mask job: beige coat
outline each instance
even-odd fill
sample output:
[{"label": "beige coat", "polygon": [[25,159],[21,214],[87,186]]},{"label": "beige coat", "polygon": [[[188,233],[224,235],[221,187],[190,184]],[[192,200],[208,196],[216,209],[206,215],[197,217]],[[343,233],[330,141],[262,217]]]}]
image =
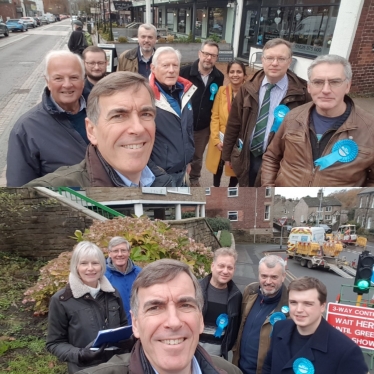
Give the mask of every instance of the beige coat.
[{"label": "beige coat", "polygon": [[[210,135],[206,160],[206,166],[207,170],[216,175],[217,170],[221,157],[222,152],[215,146],[220,143],[219,132],[225,133],[226,127],[227,122],[229,114],[228,105],[228,100],[232,101],[231,100],[232,96],[232,90],[231,85],[228,85],[229,89],[229,99],[227,96],[227,86],[221,86],[218,91],[213,105],[210,126]],[[236,176],[232,169],[225,166],[225,174],[228,176]]]}]

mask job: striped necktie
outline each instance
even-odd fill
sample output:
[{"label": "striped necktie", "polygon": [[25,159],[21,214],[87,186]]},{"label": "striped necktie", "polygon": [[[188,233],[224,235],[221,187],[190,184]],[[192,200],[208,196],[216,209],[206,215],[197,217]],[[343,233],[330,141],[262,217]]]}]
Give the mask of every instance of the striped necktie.
[{"label": "striped necktie", "polygon": [[258,118],[256,124],[255,130],[251,144],[250,150],[255,157],[261,156],[263,153],[263,147],[268,119],[270,106],[270,93],[272,89],[277,85],[273,84],[269,84],[268,82],[267,87]]}]

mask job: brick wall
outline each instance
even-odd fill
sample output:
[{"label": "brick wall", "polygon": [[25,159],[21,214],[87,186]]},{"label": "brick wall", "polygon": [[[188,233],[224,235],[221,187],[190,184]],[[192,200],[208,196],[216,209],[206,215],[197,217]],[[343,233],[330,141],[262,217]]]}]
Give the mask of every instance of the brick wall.
[{"label": "brick wall", "polygon": [[[227,197],[228,192],[227,188],[211,188],[211,195],[206,196],[207,201],[206,206],[206,217],[216,217],[218,216],[226,218],[229,211],[238,211],[238,221],[232,221],[231,224],[233,230],[250,230],[256,225],[257,229],[267,229],[271,232],[273,220],[273,202],[274,190],[273,188],[270,197],[265,197],[265,188],[239,188],[238,196],[234,197]],[[270,205],[270,215],[268,220],[264,219],[266,205]],[[255,212],[257,212],[257,217],[255,223]],[[257,191],[257,202],[256,199],[256,189]]]},{"label": "brick wall", "polygon": [[365,0],[361,14],[352,49],[349,60],[352,65],[353,77],[351,89],[351,93],[354,93],[362,95],[374,95],[374,54],[373,50],[374,36],[373,32],[374,28],[374,0]]},{"label": "brick wall", "polygon": [[23,211],[21,217],[11,212],[4,217],[0,217],[0,224],[6,224],[6,227],[0,228],[0,251],[14,252],[22,256],[28,257],[49,259],[57,257],[61,252],[71,250],[77,242],[69,237],[74,236],[75,230],[81,230],[82,232],[92,224],[93,220],[83,212],[64,204],[41,193],[34,189],[23,189],[9,189],[8,192],[14,192],[22,199],[22,203],[27,209]]}]

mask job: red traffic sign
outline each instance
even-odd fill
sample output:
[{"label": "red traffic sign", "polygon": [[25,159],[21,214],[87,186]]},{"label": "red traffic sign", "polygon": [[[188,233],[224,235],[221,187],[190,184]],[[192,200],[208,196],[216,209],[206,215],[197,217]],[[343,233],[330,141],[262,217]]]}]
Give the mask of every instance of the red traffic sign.
[{"label": "red traffic sign", "polygon": [[283,226],[287,221],[287,217],[283,217],[278,220],[281,226]]},{"label": "red traffic sign", "polygon": [[326,318],[330,324],[353,340],[358,345],[362,348],[367,349],[374,350],[374,309],[372,308],[354,306],[335,303],[328,303]]}]

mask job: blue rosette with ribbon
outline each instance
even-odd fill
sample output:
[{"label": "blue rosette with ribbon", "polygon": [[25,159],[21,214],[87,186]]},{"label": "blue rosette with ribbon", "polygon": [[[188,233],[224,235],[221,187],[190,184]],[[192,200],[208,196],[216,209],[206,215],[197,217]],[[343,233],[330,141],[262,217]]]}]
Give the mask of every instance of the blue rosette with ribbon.
[{"label": "blue rosette with ribbon", "polygon": [[[285,314],[281,312],[275,312],[270,316],[269,321],[272,326],[272,330],[273,330],[273,327],[275,323],[281,320],[285,320],[286,318]],[[272,331],[271,332],[270,337],[272,336]]]},{"label": "blue rosette with ribbon", "polygon": [[297,359],[296,359],[293,364],[293,370],[295,374],[313,374],[315,373],[315,369],[313,363],[309,360],[305,358],[301,357]]},{"label": "blue rosette with ribbon", "polygon": [[320,166],[320,171],[332,165],[337,162],[348,163],[353,161],[357,157],[358,153],[358,146],[353,140],[349,139],[344,139],[335,143],[332,149],[332,153],[329,154],[318,159],[314,161],[315,167]]},{"label": "blue rosette with ribbon", "polygon": [[282,105],[278,105],[274,110],[274,121],[272,126],[271,131],[272,132],[276,133],[278,130],[286,115],[290,110],[286,105],[280,104]]},{"label": "blue rosette with ribbon", "polygon": [[222,335],[224,329],[228,324],[228,315],[226,314],[220,314],[217,318],[216,320],[217,328],[214,334],[214,337],[220,338]]},{"label": "blue rosette with ribbon", "polygon": [[211,92],[210,100],[213,101],[217,92],[218,92],[218,85],[216,83],[212,83],[210,86],[210,94]]}]

